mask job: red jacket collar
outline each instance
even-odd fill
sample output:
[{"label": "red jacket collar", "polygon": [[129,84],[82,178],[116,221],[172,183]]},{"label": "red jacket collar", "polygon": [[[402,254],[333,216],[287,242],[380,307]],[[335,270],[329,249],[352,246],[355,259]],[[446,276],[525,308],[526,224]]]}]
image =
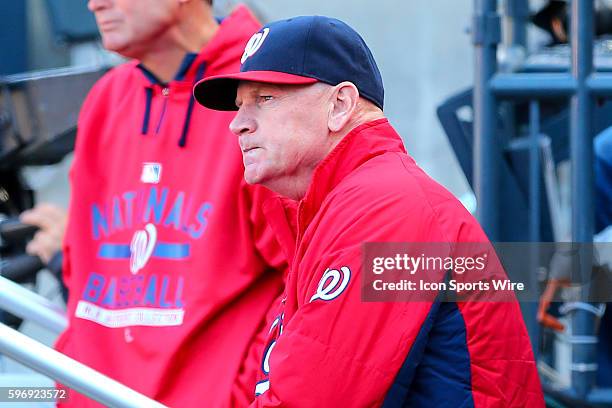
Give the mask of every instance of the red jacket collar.
[{"label": "red jacket collar", "polygon": [[264,212],[277,237],[278,241],[291,264],[295,252],[298,236],[302,234],[320,207],[326,196],[351,172],[373,157],[389,152],[406,152],[401,139],[385,117],[361,125],[351,130],[317,167],[314,172],[309,188],[304,198],[299,202],[278,196],[269,199],[264,205]]},{"label": "red jacket collar", "polygon": [[406,153],[402,140],[398,134],[385,117],[358,126],[349,132],[315,169],[310,185],[305,196],[300,203],[301,210],[299,216],[298,224],[301,231],[308,225],[320,207],[327,195],[348,175],[367,161],[375,157],[388,152],[399,152]]}]

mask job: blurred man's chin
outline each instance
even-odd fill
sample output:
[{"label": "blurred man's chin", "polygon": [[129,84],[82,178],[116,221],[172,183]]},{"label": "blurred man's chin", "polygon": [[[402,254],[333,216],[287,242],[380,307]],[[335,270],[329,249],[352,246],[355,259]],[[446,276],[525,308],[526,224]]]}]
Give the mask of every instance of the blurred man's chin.
[{"label": "blurred man's chin", "polygon": [[245,168],[244,174],[244,178],[247,184],[248,184],[252,185],[261,183],[261,178],[257,172],[253,165],[250,165]]},{"label": "blurred man's chin", "polygon": [[128,48],[128,44],[123,40],[116,38],[112,35],[107,36],[102,36],[102,43],[104,48],[109,51],[115,52],[121,54]]},{"label": "blurred man's chin", "polygon": [[103,46],[106,50],[114,52],[118,52],[118,51],[120,48],[117,43],[111,40],[107,40],[103,39],[102,42]]}]

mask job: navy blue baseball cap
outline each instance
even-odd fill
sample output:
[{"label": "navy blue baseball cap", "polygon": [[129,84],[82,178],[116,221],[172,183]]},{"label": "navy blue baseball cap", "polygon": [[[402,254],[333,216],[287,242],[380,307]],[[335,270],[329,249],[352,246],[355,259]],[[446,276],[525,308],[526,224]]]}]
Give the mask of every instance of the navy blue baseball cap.
[{"label": "navy blue baseball cap", "polygon": [[381,75],[371,52],[359,34],[344,22],[333,18],[318,16],[302,16],[267,24],[249,40],[242,55],[240,72],[209,77],[198,82],[193,91],[195,99],[202,105],[212,109],[224,111],[237,111],[235,103],[238,85],[242,81],[249,81],[276,84],[308,84],[319,82],[335,85],[345,81],[352,82],[357,88],[361,96],[369,100],[382,109],[384,100],[384,89]]}]

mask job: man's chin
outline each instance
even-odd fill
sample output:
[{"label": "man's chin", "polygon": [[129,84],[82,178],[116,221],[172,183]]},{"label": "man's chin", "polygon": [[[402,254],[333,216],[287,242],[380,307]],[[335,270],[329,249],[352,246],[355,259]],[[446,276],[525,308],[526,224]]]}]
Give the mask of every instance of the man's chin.
[{"label": "man's chin", "polygon": [[116,53],[123,56],[127,58],[135,58],[131,55],[134,53],[130,52],[129,44],[127,44],[123,41],[114,38],[110,34],[107,39],[103,37],[102,43],[104,48],[109,51]]},{"label": "man's chin", "polygon": [[257,170],[253,168],[251,168],[255,166],[251,165],[245,168],[244,174],[244,178],[247,184],[253,185],[262,183],[262,178],[260,174],[258,174]]}]

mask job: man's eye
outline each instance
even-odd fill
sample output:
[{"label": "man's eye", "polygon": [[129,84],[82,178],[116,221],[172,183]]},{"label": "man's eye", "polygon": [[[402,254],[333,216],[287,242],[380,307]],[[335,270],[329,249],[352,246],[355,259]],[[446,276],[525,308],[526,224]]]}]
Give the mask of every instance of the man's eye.
[{"label": "man's eye", "polygon": [[261,95],[260,94],[259,99],[261,102],[265,102],[269,101],[273,99],[273,97],[269,95]]}]

